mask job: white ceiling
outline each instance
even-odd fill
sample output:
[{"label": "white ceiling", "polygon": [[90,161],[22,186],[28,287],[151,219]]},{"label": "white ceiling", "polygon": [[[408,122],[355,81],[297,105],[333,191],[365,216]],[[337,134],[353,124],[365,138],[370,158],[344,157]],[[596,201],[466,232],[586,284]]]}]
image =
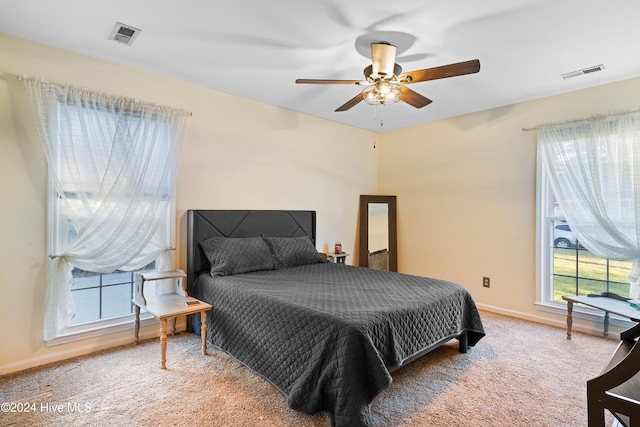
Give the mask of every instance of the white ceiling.
[{"label": "white ceiling", "polygon": [[[0,28],[1,32],[293,110],[374,131],[386,131],[639,76],[640,0],[439,0],[435,1],[383,0],[353,1],[339,0],[236,0],[230,1],[120,0],[98,1],[76,0],[0,0]],[[345,113],[333,111],[363,89],[352,85],[295,85],[295,78],[362,80],[364,67],[370,63],[370,42],[388,42],[398,46],[398,62],[405,72],[479,58],[481,65],[480,73],[410,85],[412,89],[434,101],[418,110],[402,102],[384,107],[382,127],[379,112],[363,101]],[[143,30],[131,47],[106,39],[117,21]],[[606,70],[566,80],[560,74],[603,64]]]}]

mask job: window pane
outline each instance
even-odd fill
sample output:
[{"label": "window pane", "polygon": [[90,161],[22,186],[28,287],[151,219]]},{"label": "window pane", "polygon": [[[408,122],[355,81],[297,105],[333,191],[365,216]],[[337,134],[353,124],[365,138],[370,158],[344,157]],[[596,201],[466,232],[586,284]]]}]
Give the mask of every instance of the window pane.
[{"label": "window pane", "polygon": [[579,251],[579,276],[582,278],[602,280],[606,282],[607,278],[607,269],[608,267],[607,260],[598,257],[586,250]]},{"label": "window pane", "polygon": [[100,288],[91,288],[89,289],[85,289],[73,291],[71,293],[73,298],[75,311],[75,316],[69,324],[75,324],[92,321],[100,319],[99,307],[100,301]]},{"label": "window pane", "polygon": [[627,297],[629,296],[629,290],[628,275],[633,261],[616,261],[600,258],[582,246],[572,233],[570,227],[562,221],[552,220],[553,234],[553,275],[552,292],[554,301],[562,302],[562,295],[576,295],[599,294],[606,292],[612,292]]},{"label": "window pane", "polygon": [[553,289],[554,301],[563,302],[562,297],[564,295],[576,295],[576,281],[575,277],[558,276],[554,276]]},{"label": "window pane", "polygon": [[74,278],[72,288],[71,287],[72,292],[79,289],[83,289],[100,286],[100,274],[98,273],[88,272],[74,268],[72,272],[73,278]]},{"label": "window pane", "polygon": [[[109,274],[90,272],[74,268],[72,272],[74,279],[72,290],[76,315],[71,324],[75,324],[125,315],[133,312],[131,302],[135,272],[127,272],[119,271]],[[142,268],[139,272],[148,272],[155,270],[155,261]]]},{"label": "window pane", "polygon": [[554,275],[560,275],[574,277],[577,275],[577,262],[578,257],[576,249],[568,249],[554,248]]},{"label": "window pane", "polygon": [[130,314],[132,311],[131,297],[132,299],[132,286],[130,282],[129,284],[107,286],[103,288],[102,311],[102,317],[106,318]]},{"label": "window pane", "polygon": [[630,260],[626,261],[621,261],[609,260],[609,271],[610,291],[624,296],[628,297],[630,293],[629,273],[634,262]]},{"label": "window pane", "polygon": [[133,280],[133,272],[116,272],[109,274],[103,274],[103,285],[121,284],[126,283],[131,283]]}]

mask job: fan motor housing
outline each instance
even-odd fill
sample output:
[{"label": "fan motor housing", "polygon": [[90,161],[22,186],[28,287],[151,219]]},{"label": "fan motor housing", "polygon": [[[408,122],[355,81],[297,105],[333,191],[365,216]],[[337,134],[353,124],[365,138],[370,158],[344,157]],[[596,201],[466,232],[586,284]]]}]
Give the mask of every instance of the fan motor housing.
[{"label": "fan motor housing", "polygon": [[378,79],[390,79],[399,76],[402,72],[402,68],[399,64],[395,63],[393,70],[393,76],[381,75],[373,75],[373,66],[369,65],[365,67],[363,72],[365,77],[367,81],[374,81]]}]

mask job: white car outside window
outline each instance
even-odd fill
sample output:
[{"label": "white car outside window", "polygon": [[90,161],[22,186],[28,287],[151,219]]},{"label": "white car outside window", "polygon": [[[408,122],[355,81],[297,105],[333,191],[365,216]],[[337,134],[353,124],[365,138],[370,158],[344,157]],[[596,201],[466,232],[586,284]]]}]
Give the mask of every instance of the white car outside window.
[{"label": "white car outside window", "polygon": [[561,248],[567,248],[576,247],[577,241],[568,224],[556,224],[554,227],[554,247]]}]

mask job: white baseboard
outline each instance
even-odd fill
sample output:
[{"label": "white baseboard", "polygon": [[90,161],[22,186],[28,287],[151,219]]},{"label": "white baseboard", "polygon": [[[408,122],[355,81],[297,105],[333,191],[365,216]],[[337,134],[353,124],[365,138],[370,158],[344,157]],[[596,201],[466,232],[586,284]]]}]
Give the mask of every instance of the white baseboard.
[{"label": "white baseboard", "polygon": [[[562,316],[556,319],[525,313],[484,304],[476,303],[477,307],[481,310],[485,310],[491,312],[547,325],[566,329],[566,316]],[[597,336],[603,336],[603,329],[602,322],[592,316],[581,316],[574,313],[574,319],[571,330]],[[619,326],[616,321],[612,321],[609,333],[608,338],[618,340],[620,332],[628,327],[627,323],[621,321]],[[580,318],[590,319],[583,323]]]},{"label": "white baseboard", "polygon": [[[32,357],[0,366],[0,376],[68,359],[93,353],[115,347],[134,343],[134,338],[133,327],[131,330],[123,333],[110,334],[106,334],[96,339],[75,342],[71,344],[53,347],[49,347],[46,352]],[[157,321],[154,324],[140,327],[139,338],[141,341],[151,339],[158,338],[160,334]],[[186,330],[186,322],[179,320],[176,325],[176,332],[180,332]]]},{"label": "white baseboard", "polygon": [[513,310],[506,309],[490,305],[482,304],[476,304],[479,309],[501,314],[512,317],[535,322],[557,327],[566,328],[566,319],[550,319],[546,317],[534,315]]}]

